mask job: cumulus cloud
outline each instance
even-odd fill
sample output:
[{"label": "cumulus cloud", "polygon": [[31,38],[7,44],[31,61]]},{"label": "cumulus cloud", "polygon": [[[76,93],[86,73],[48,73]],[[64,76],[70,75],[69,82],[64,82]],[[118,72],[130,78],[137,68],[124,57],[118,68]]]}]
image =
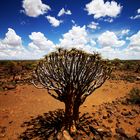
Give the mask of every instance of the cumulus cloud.
[{"label": "cumulus cloud", "polygon": [[9,28],[8,27],[8,31],[5,35],[5,38],[0,40],[0,59],[8,59],[12,58],[13,59],[18,59],[16,58],[22,59],[23,55],[22,54],[26,51],[24,47],[22,45],[22,40],[20,36],[16,34],[17,33],[13,30],[15,29]]},{"label": "cumulus cloud", "polygon": [[[96,38],[93,38],[93,35],[90,34],[87,29],[86,26],[81,27],[75,25],[67,32],[63,34],[61,39],[58,41],[60,41],[57,45],[47,38],[43,33],[39,32],[32,32],[28,37],[32,40],[31,41],[27,46],[23,46],[21,37],[18,35],[16,33],[13,29],[9,28],[7,33],[5,34],[5,38],[1,39],[0,40],[0,59],[37,59],[41,58],[45,55],[55,50],[56,46],[65,48],[70,49],[74,47],[78,49],[81,49],[85,51],[90,53],[95,52],[100,52],[104,59],[105,58],[114,59],[112,58],[129,59],[140,59],[140,31],[139,31],[128,38],[128,40],[131,42],[124,47],[120,47],[126,43],[122,40],[118,38],[114,32],[107,31],[101,34],[96,35],[95,33]],[[126,28],[123,32],[123,29],[121,32],[125,34],[129,32]],[[102,47],[97,47],[98,45],[95,41],[97,40],[98,44],[104,46]]]},{"label": "cumulus cloud", "polygon": [[130,17],[130,19],[134,20],[140,18],[140,8],[138,9],[137,10],[137,15],[133,16]]},{"label": "cumulus cloud", "polygon": [[59,20],[54,17],[47,15],[49,16],[46,16],[47,19],[50,24],[54,27],[57,27],[64,21],[60,20]]},{"label": "cumulus cloud", "polygon": [[23,7],[24,8],[23,12],[28,16],[33,17],[39,17],[37,16],[42,15],[46,13],[47,12],[49,11],[47,10],[51,10],[50,6],[45,4],[43,4],[41,0],[23,0],[22,8]]},{"label": "cumulus cloud", "polygon": [[107,31],[103,33],[98,37],[98,40],[99,44],[103,47],[120,47],[124,45],[125,43],[125,41],[123,40],[119,40],[115,33],[113,32]]},{"label": "cumulus cloud", "polygon": [[138,14],[140,14],[140,7],[137,11]]},{"label": "cumulus cloud", "polygon": [[129,47],[128,48],[135,51],[139,51],[140,53],[140,31],[137,32],[137,33],[128,38],[130,41]]},{"label": "cumulus cloud", "polygon": [[68,49],[75,48],[83,50],[89,53],[93,53],[91,52],[95,51],[96,48],[95,47],[96,43],[94,39],[91,37],[90,37],[86,28],[86,26],[81,27],[76,25],[74,25],[68,32],[63,34],[61,39],[58,40],[60,41],[59,44],[56,46]]},{"label": "cumulus cloud", "polygon": [[72,14],[70,10],[66,10],[63,8],[59,11],[58,15],[59,17],[65,14],[67,15],[71,15]]},{"label": "cumulus cloud", "polygon": [[3,44],[11,46],[21,46],[22,42],[21,37],[17,35],[15,31],[11,28],[8,28],[8,32],[7,32],[3,41]]},{"label": "cumulus cloud", "polygon": [[92,0],[90,3],[86,4],[86,9],[85,9],[88,13],[88,15],[94,15],[94,18],[97,19],[102,17],[106,17],[107,16],[113,18],[117,17],[121,12],[122,7],[119,3],[118,5],[117,2],[113,1],[109,2],[109,1],[104,2],[104,0]]},{"label": "cumulus cloud", "polygon": [[88,42],[88,35],[86,31],[86,27],[84,25],[83,27],[77,26],[73,26],[72,29],[70,29],[67,33],[63,34],[63,38],[61,39],[60,40],[60,46],[66,48],[72,48],[74,47],[79,48],[83,48]]},{"label": "cumulus cloud", "polygon": [[98,25],[100,24],[92,21],[89,25],[87,25],[88,28],[95,29],[99,28]]},{"label": "cumulus cloud", "polygon": [[15,33],[14,29],[8,28],[8,32],[5,34],[5,38],[4,39],[0,39],[0,59],[38,59],[42,57],[44,55],[54,50],[55,48],[55,46],[52,41],[48,40],[43,33],[39,32],[32,32],[30,36],[29,34],[29,39],[30,37],[31,41],[28,45],[27,47],[23,46],[21,37]]},{"label": "cumulus cloud", "polygon": [[53,50],[55,47],[55,46],[52,41],[48,40],[43,33],[39,32],[32,32],[30,36],[29,34],[29,38],[33,41],[30,43],[29,42],[29,47],[34,51],[38,50],[39,51],[45,51],[49,52]]}]

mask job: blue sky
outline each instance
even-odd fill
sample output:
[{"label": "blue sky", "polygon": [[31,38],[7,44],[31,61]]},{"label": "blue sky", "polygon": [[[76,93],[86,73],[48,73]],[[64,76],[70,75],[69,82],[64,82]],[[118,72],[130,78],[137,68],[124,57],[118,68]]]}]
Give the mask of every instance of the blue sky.
[{"label": "blue sky", "polygon": [[109,0],[59,0],[59,2],[56,0],[1,0],[0,9],[0,22],[1,20],[0,29],[0,59],[37,59],[42,57],[46,54],[50,52],[55,50],[56,48],[61,47],[69,49],[73,47],[84,50],[91,53],[95,51],[99,52],[104,58],[115,59],[113,58],[126,59],[140,59],[140,1],[138,0],[133,1],[127,0],[115,0],[117,1]]}]

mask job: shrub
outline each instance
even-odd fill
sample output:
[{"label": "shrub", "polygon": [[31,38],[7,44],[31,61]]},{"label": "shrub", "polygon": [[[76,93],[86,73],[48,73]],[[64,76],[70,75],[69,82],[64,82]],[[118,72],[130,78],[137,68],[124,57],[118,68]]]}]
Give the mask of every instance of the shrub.
[{"label": "shrub", "polygon": [[140,104],[140,89],[138,88],[132,88],[129,94],[130,98],[129,101],[132,103],[136,104]]}]

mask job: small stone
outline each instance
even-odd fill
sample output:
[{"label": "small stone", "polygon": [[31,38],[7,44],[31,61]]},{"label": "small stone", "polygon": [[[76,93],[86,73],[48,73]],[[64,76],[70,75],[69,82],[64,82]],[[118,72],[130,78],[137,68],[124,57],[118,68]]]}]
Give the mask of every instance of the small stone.
[{"label": "small stone", "polygon": [[13,123],[13,121],[10,121],[9,124]]},{"label": "small stone", "polygon": [[127,116],[131,115],[131,112],[127,111],[120,113],[125,116]]},{"label": "small stone", "polygon": [[108,122],[111,123],[114,121],[110,119],[109,118]]},{"label": "small stone", "polygon": [[131,122],[128,123],[131,125],[133,125],[133,123]]},{"label": "small stone", "polygon": [[121,136],[125,136],[125,130],[122,128],[117,128],[115,129],[116,133],[120,134]]},{"label": "small stone", "polygon": [[140,140],[140,133],[136,133],[135,138],[138,140]]},{"label": "small stone", "polygon": [[137,130],[136,131],[139,133],[140,133],[140,127],[135,129]]},{"label": "small stone", "polygon": [[107,119],[108,117],[104,115],[103,118],[103,119]]},{"label": "small stone", "polygon": [[109,130],[104,129],[100,128],[102,129],[97,129],[100,134],[101,134],[105,137],[112,137],[112,132]]},{"label": "small stone", "polygon": [[139,114],[139,111],[135,109],[133,109],[131,110],[137,114]]},{"label": "small stone", "polygon": [[120,136],[125,138],[130,139],[132,136],[130,134],[126,133],[124,129],[122,128],[117,128],[116,131],[116,133],[120,134]]}]

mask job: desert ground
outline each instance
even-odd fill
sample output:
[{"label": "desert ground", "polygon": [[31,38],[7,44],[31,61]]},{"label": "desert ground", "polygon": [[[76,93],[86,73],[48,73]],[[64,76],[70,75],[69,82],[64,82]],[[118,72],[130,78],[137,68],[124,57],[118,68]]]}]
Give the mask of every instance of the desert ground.
[{"label": "desert ground", "polygon": [[[136,88],[140,89],[140,72],[134,72],[133,67],[132,70],[119,70],[115,69],[112,73],[111,78],[104,83],[103,86],[96,90],[93,94],[88,97],[84,103],[80,108],[81,125],[83,121],[83,131],[81,130],[79,136],[72,139],[83,140],[99,139],[110,140],[127,140],[131,139],[136,140],[140,140],[140,105],[138,102],[137,104],[129,102],[129,94],[132,89]],[[12,76],[1,74],[0,107],[0,140],[16,140],[20,139],[24,140],[28,140],[32,139],[37,140],[42,140],[49,139],[47,132],[51,127],[55,127],[55,122],[46,119],[49,114],[55,120],[59,119],[59,115],[55,117],[55,112],[60,112],[60,118],[64,108],[64,104],[62,102],[58,101],[52,97],[48,94],[46,89],[37,89],[30,83],[17,78],[16,84],[9,85]],[[52,125],[49,129],[46,124],[50,122]],[[26,77],[27,70],[22,73]],[[2,66],[0,71],[3,72]],[[94,133],[94,129],[98,131]],[[32,70],[30,69],[28,75]],[[8,83],[8,85],[5,84]]]}]

